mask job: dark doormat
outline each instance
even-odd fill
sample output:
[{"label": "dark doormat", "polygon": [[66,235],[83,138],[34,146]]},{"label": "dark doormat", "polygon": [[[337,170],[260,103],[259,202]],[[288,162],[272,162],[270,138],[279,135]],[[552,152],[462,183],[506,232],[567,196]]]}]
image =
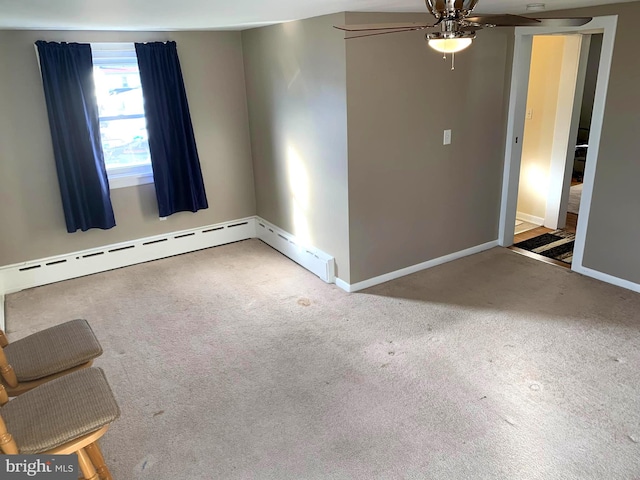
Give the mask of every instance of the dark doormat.
[{"label": "dark doormat", "polygon": [[562,231],[561,229],[550,233],[546,233],[518,243],[513,246],[522,249],[569,264],[572,262],[575,234]]}]

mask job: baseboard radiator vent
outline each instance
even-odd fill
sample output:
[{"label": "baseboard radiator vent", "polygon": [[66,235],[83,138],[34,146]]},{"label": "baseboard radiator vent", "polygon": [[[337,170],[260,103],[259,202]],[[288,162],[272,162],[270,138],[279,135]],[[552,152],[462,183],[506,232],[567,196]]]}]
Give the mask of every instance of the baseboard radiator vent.
[{"label": "baseboard radiator vent", "polygon": [[317,249],[305,246],[294,236],[259,217],[256,217],[256,232],[258,238],[316,275],[327,283],[335,283],[335,262],[333,257]]},{"label": "baseboard radiator vent", "polygon": [[255,217],[245,219],[140,239],[53,257],[0,267],[0,294],[6,294],[34,287],[154,260],[243,240],[256,237],[256,222]]}]

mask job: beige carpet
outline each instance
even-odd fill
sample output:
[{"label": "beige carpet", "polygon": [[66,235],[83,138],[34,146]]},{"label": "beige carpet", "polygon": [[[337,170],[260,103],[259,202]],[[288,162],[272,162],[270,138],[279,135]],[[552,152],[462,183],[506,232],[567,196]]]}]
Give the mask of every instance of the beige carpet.
[{"label": "beige carpet", "polygon": [[8,327],[14,338],[70,318],[88,318],[106,350],[96,364],[105,369],[122,408],[122,416],[103,439],[103,450],[117,480],[272,479],[632,479],[640,476],[640,295],[498,248],[425,271],[353,295],[326,284],[259,241],[252,240],[8,295],[6,307]]}]

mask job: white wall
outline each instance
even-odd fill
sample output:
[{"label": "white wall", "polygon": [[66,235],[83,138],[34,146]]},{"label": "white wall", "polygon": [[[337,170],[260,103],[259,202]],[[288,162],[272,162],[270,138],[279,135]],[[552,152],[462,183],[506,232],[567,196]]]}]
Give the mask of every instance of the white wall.
[{"label": "white wall", "polygon": [[550,180],[551,162],[553,150],[553,143],[556,127],[556,118],[565,43],[565,36],[534,36],[527,99],[527,113],[524,132],[517,209],[519,218],[541,224],[544,222]]}]

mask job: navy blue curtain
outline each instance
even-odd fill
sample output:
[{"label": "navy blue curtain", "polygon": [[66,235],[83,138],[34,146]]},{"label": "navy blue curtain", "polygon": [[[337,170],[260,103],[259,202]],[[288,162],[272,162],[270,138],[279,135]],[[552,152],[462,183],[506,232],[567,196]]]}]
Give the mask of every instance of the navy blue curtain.
[{"label": "navy blue curtain", "polygon": [[93,228],[109,229],[116,225],[109,193],[109,185],[103,156],[99,126],[99,115],[93,79],[93,68],[90,44],[64,43],[37,41],[42,77],[60,189],[67,229],[70,234],[79,229],[83,231]]},{"label": "navy blue curtain", "polygon": [[182,75],[175,42],[154,42],[145,44],[135,43],[143,94],[152,167],[160,218],[181,211],[195,212],[208,206]]}]

